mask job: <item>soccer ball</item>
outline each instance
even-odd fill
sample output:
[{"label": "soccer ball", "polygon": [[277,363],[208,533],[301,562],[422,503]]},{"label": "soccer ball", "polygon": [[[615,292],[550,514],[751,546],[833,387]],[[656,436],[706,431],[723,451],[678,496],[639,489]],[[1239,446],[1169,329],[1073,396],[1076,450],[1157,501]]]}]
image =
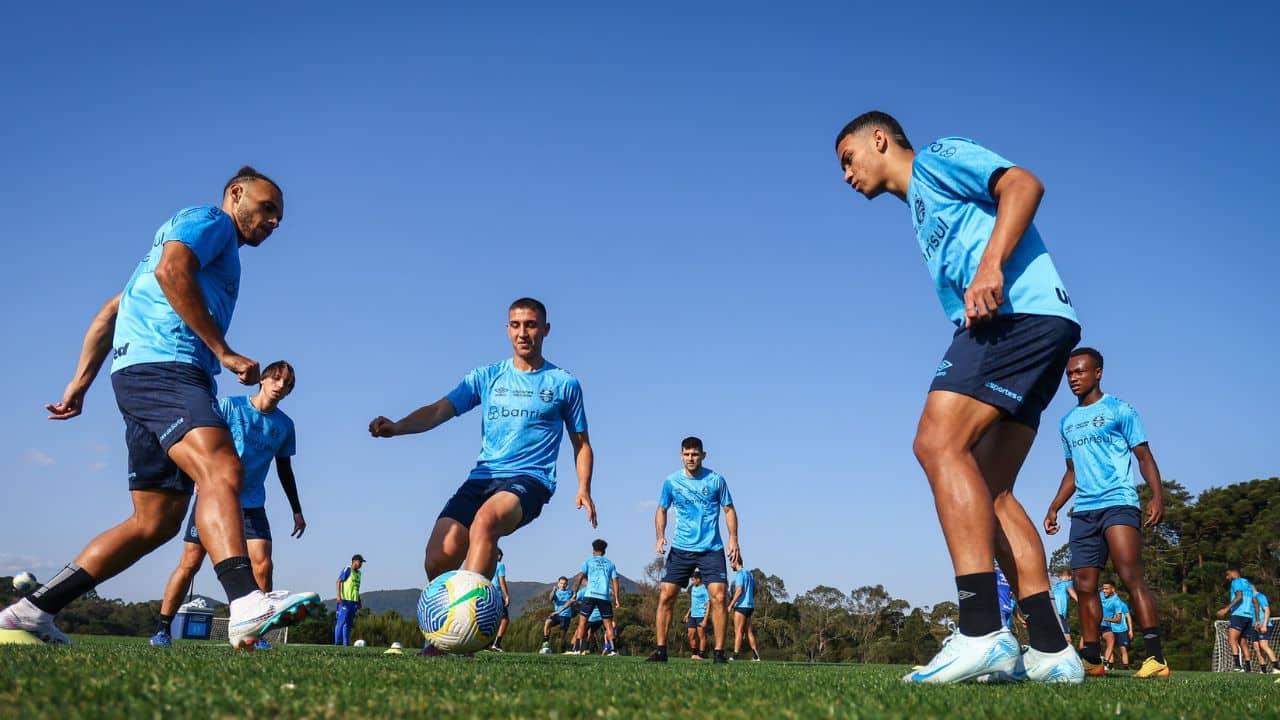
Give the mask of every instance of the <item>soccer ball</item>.
[{"label": "soccer ball", "polygon": [[353,647],[361,648],[366,647],[366,641],[362,639],[358,639],[353,642]]},{"label": "soccer ball", "polygon": [[549,647],[544,647],[539,649],[539,654],[547,655],[552,654],[552,649]]},{"label": "soccer ball", "polygon": [[15,591],[24,595],[37,587],[38,582],[35,576],[29,572],[23,572],[13,577],[12,584]]},{"label": "soccer ball", "polygon": [[448,653],[469,654],[488,647],[496,633],[501,617],[500,601],[494,588],[487,578],[474,572],[460,570],[443,574],[432,580],[422,593],[417,608],[419,626],[425,638],[437,649]]}]

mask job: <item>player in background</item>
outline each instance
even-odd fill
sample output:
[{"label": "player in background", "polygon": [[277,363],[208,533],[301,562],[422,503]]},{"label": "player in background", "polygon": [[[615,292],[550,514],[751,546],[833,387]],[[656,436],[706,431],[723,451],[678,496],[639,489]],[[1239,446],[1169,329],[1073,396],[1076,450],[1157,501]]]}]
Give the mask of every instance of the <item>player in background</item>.
[{"label": "player in background", "polygon": [[1257,645],[1257,656],[1261,664],[1260,672],[1272,674],[1280,674],[1280,668],[1276,668],[1277,656],[1274,650],[1270,645],[1268,636],[1271,616],[1269,608],[1269,598],[1263,592],[1255,592],[1254,598],[1255,606],[1255,624],[1252,629],[1251,638]]},{"label": "player in background", "polygon": [[[273,583],[272,540],[265,504],[265,482],[271,463],[275,462],[278,477],[293,511],[294,526],[291,536],[299,539],[307,526],[302,513],[290,457],[296,453],[296,438],[293,420],[279,408],[279,403],[292,392],[296,381],[295,370],[286,361],[275,361],[262,370],[259,392],[252,397],[222,398],[218,407],[229,425],[244,471],[244,483],[240,495],[245,539],[255,578],[261,591],[272,592]],[[171,625],[183,595],[187,593],[206,556],[195,522],[197,495],[190,514],[184,537],[184,549],[178,566],[171,575],[164,591],[157,630],[150,640],[151,646],[168,647],[172,646]],[[256,649],[270,649],[264,637],[258,637]]]},{"label": "player in background", "polygon": [[509,612],[510,594],[507,586],[505,565],[503,561],[503,553],[500,547],[497,551],[497,562],[491,582],[499,594],[501,602],[501,619],[493,642],[490,649],[497,652],[503,652],[501,645],[502,639],[509,624]]},{"label": "player in background", "polygon": [[[702,464],[706,454],[701,439],[690,435],[681,441],[681,459],[683,468],[664,480],[655,517],[656,553],[662,555],[666,550],[666,528],[668,511],[674,505],[676,509],[676,525],[670,549],[667,553],[656,615],[656,648],[646,662],[667,662],[666,641],[676,598],[696,569],[708,589],[714,636],[713,663],[722,664],[727,662],[723,649],[726,630],[725,596],[727,579],[725,555],[732,561],[739,556],[738,517],[727,483],[722,476]],[[721,507],[725,515],[728,543],[721,541],[719,522]]]},{"label": "player in background", "polygon": [[[570,649],[563,654],[569,655],[583,655],[590,654],[590,648],[594,648],[594,639],[596,632],[602,629],[602,619],[598,606],[592,612],[587,621],[585,636],[578,642],[578,631],[575,627],[574,636],[574,642],[570,645]],[[587,589],[584,585],[576,592],[574,606],[576,608],[580,608],[586,596]]]},{"label": "player in background", "polygon": [[[1034,175],[970,140],[947,136],[916,153],[897,119],[874,110],[854,118],[836,136],[836,151],[847,185],[870,199],[888,192],[907,204],[920,250],[955,334],[933,378],[914,440],[915,455],[927,475],[955,574],[960,618],[957,631],[924,669],[906,674],[905,682],[954,683],[989,675],[1049,682],[1082,682],[1083,673],[1078,656],[1063,639],[1050,596],[1043,545],[1035,526],[1013,493],[1017,475],[1036,436],[1041,414],[1056,392],[1070,350],[1080,339],[1080,326],[1065,287],[1033,222],[1044,188]],[[993,557],[999,557],[1028,623],[1029,651],[1021,653],[1018,641],[1001,620]]]},{"label": "player in background", "polygon": [[[589,437],[581,387],[576,377],[545,359],[542,347],[551,330],[545,305],[534,298],[519,298],[509,306],[506,331],[513,350],[513,358],[471,370],[447,396],[394,422],[380,415],[368,424],[371,436],[383,438],[426,432],[476,407],[482,407],[482,449],[475,468],[439,514],[427,544],[424,565],[428,580],[459,567],[489,577],[496,569],[498,540],[534,520],[555,492],[557,455],[566,428],[573,447],[578,483],[575,505],[584,510],[593,529],[597,523],[596,509],[590,494],[594,457]],[[441,655],[428,642],[420,655]]]},{"label": "player in background", "polygon": [[[1049,535],[1059,532],[1057,514],[1074,493],[1075,499],[1071,520],[1069,544],[1081,622],[1082,647],[1081,655],[1087,675],[1105,674],[1098,635],[1102,611],[1097,604],[1099,576],[1109,556],[1120,579],[1130,592],[1148,657],[1134,675],[1135,679],[1168,678],[1171,674],[1161,648],[1156,598],[1145,582],[1141,553],[1141,527],[1155,527],[1162,521],[1164,511],[1161,475],[1137,412],[1131,405],[1100,390],[1104,361],[1099,350],[1082,346],[1071,353],[1066,372],[1067,382],[1078,403],[1059,423],[1067,469],[1042,523]],[[1133,478],[1134,459],[1152,494],[1143,522]]]},{"label": "player in background", "polygon": [[337,578],[335,618],[335,645],[346,646],[350,645],[350,633],[353,628],[357,614],[361,606],[360,591],[362,576],[362,568],[365,561],[362,555],[356,554],[351,557],[350,565],[342,570]]},{"label": "player in background", "polygon": [[552,611],[544,621],[541,651],[545,654],[551,652],[550,643],[550,633],[553,625],[559,625],[561,634],[561,643],[562,649],[567,643],[567,638],[573,615],[573,609],[575,602],[574,591],[569,588],[568,577],[560,576],[557,581],[556,587],[550,592],[548,598],[552,607]]},{"label": "player in background", "polygon": [[1103,585],[1103,623],[1108,627],[1113,638],[1104,657],[1105,664],[1109,666],[1114,664],[1115,649],[1119,648],[1121,659],[1120,665],[1124,669],[1129,669],[1128,648],[1133,637],[1132,620],[1130,614],[1130,608],[1116,592],[1114,584],[1106,581]]},{"label": "player in background", "polygon": [[1068,568],[1061,568],[1051,586],[1055,607],[1058,613],[1062,631],[1067,642],[1071,644],[1071,637],[1068,623],[1069,601],[1074,600],[1079,603],[1072,581],[1072,571]]},{"label": "player in background", "polygon": [[1001,621],[1004,627],[1011,628],[1016,606],[1012,589],[1005,574],[1000,567],[998,561],[995,561],[994,566],[997,584],[998,601],[1000,609]]},{"label": "player in background", "polygon": [[730,590],[729,606],[732,610],[734,623],[734,647],[732,659],[736,659],[740,651],[742,641],[745,635],[752,653],[752,661],[760,661],[753,624],[755,578],[753,574],[744,567],[740,552],[730,564],[735,573]]},{"label": "player in background", "polygon": [[[1111,628],[1111,624],[1108,620],[1109,616],[1108,611],[1112,609],[1103,590],[1099,589],[1097,593],[1100,606],[1100,616],[1099,635],[1102,647],[1101,654],[1103,671],[1110,669],[1110,659],[1113,654],[1115,639],[1114,633]],[[1102,674],[1092,672],[1088,674]]]},{"label": "player in background", "polygon": [[594,612],[598,611],[605,630],[603,652],[607,656],[615,656],[613,610],[620,606],[621,591],[616,566],[604,555],[608,544],[602,539],[595,539],[592,544],[592,556],[586,559],[573,584],[585,590],[579,597],[579,625],[575,635],[573,649],[577,655],[584,653],[587,624]]},{"label": "player in background", "polygon": [[1218,610],[1217,614],[1220,618],[1229,616],[1228,640],[1233,659],[1233,670],[1246,672],[1251,671],[1248,643],[1241,642],[1241,637],[1254,623],[1256,604],[1254,600],[1255,590],[1251,582],[1242,576],[1238,567],[1230,566],[1224,575],[1230,584],[1229,588],[1230,600],[1228,605]]},{"label": "player in background", "polygon": [[708,601],[709,596],[707,588],[703,585],[700,574],[695,570],[690,579],[689,593],[690,597],[690,606],[683,619],[688,629],[688,637],[691,659],[696,660],[702,660],[705,654],[706,642],[705,626],[707,621]]},{"label": "player in background", "polygon": [[244,385],[259,381],[259,363],[232,350],[226,338],[240,289],[240,248],[262,245],[283,220],[284,202],[280,186],[254,169],[245,165],[224,186],[220,205],[183,208],[158,229],[148,251],[120,293],[102,305],[85,335],[77,368],[60,401],[46,405],[50,420],[68,420],[81,414],[85,396],[107,356],[112,355],[111,383],[125,423],[132,515],[94,538],[71,563],[33,593],[0,611],[0,629],[25,631],[47,643],[70,643],[52,620],[67,604],[128,568],[178,533],[192,493],[198,487],[202,500],[196,522],[230,606],[228,633],[230,645],[247,649],[271,629],[293,624],[321,603],[316,593],[261,592],[257,584],[245,543],[239,497],[244,473],[231,434],[217,407],[214,377],[224,367]]}]

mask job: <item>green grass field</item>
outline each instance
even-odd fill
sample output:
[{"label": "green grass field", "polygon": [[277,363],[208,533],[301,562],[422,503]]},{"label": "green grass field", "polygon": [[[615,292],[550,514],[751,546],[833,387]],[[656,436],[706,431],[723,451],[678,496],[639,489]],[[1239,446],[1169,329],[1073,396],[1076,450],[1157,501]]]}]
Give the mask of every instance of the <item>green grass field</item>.
[{"label": "green grass field", "polygon": [[364,717],[391,716],[514,718],[541,717],[669,718],[693,714],[715,718],[1012,717],[1036,720],[1064,717],[1275,717],[1280,704],[1280,687],[1269,676],[1178,672],[1168,681],[1144,682],[1119,674],[1069,687],[1036,685],[1004,686],[909,687],[898,682],[906,667],[742,662],[721,666],[675,659],[667,665],[648,665],[633,657],[613,658],[483,654],[473,658],[417,658],[412,654],[385,656],[380,648],[345,649],[317,646],[288,646],[265,652],[235,653],[223,644],[181,642],[167,651],[150,648],[144,639],[81,637],[73,648],[0,646],[0,716],[78,718]]}]

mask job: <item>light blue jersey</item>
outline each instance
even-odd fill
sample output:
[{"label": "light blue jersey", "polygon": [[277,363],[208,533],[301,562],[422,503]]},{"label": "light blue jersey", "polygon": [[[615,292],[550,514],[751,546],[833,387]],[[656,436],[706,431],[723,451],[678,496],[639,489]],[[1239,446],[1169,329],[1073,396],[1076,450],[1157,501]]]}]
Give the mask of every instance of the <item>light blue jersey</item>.
[{"label": "light blue jersey", "polygon": [[688,477],[683,470],[668,476],[663,483],[659,501],[660,506],[665,509],[676,506],[676,522],[671,548],[692,552],[718,551],[723,549],[719,528],[720,508],[732,506],[733,502],[725,478],[704,466],[696,477]]},{"label": "light blue jersey", "polygon": [[489,479],[527,475],[540,480],[553,494],[556,486],[556,467],[560,444],[565,426],[576,433],[585,432],[588,428],[580,385],[574,375],[548,362],[534,372],[520,372],[510,359],[474,369],[446,397],[458,416],[478,406],[482,407],[482,450],[469,479]]},{"label": "light blue jersey", "polygon": [[1110,616],[1118,613],[1120,617],[1119,621],[1110,623],[1110,627],[1114,633],[1127,633],[1129,629],[1125,616],[1131,612],[1130,607],[1117,595],[1112,597],[1114,597],[1119,601],[1113,605],[1115,613],[1106,613]]},{"label": "light blue jersey", "polygon": [[1073,580],[1069,580],[1056,579],[1052,586],[1052,593],[1056,611],[1061,617],[1065,618],[1068,614],[1069,594],[1068,590],[1073,588]]},{"label": "light blue jersey", "polygon": [[736,588],[741,588],[742,591],[737,603],[733,607],[747,609],[754,608],[754,592],[755,580],[753,574],[744,567],[737,571],[731,584],[730,597],[736,592]]},{"label": "light blue jersey", "polygon": [[[957,325],[963,325],[965,318],[964,294],[976,275],[978,264],[989,241],[996,222],[996,202],[991,193],[991,177],[996,171],[1014,167],[1013,163],[965,138],[947,137],[934,142],[915,156],[908,191],[908,203],[920,247],[946,314]],[[1034,224],[1028,228],[1003,267],[1005,300],[998,310],[1001,314],[1021,313],[1062,317],[1079,323],[1063,283]]]},{"label": "light blue jersey", "polygon": [[704,584],[690,585],[690,616],[694,618],[706,617],[709,599],[709,593],[707,588]]},{"label": "light blue jersey", "polygon": [[581,570],[582,574],[587,578],[586,597],[607,600],[612,599],[612,580],[617,577],[616,567],[606,556],[593,556],[584,561]]},{"label": "light blue jersey", "polygon": [[220,373],[220,365],[207,346],[171,307],[155,276],[165,244],[172,241],[181,242],[194,253],[199,263],[196,278],[209,312],[217,327],[225,334],[228,330],[237,301],[241,271],[238,254],[239,238],[232,219],[215,206],[199,206],[181,210],[157,230],[151,249],[135,269],[122,294],[113,337],[112,373],[135,364],[169,362],[192,364],[203,369],[211,376]]},{"label": "light blue jersey", "polygon": [[502,601],[502,589],[498,578],[502,578],[506,576],[505,565],[503,561],[498,561],[496,565],[495,572],[491,580],[491,583],[495,589],[499,601]]},{"label": "light blue jersey", "polygon": [[1138,414],[1131,405],[1106,393],[1098,401],[1088,405],[1075,407],[1064,416],[1060,424],[1061,438],[1065,457],[1072,460],[1076,479],[1076,492],[1074,511],[1081,512],[1116,506],[1139,506],[1133,470],[1133,449],[1148,441]]},{"label": "light blue jersey", "polygon": [[278,408],[266,415],[255,407],[248,396],[222,398],[219,402],[219,409],[230,429],[244,472],[240,501],[243,508],[260,508],[265,506],[265,481],[272,462],[276,458],[296,455],[296,441],[294,425],[292,419]]},{"label": "light blue jersey", "polygon": [[1001,616],[1001,620],[1005,627],[1009,627],[1012,621],[1015,606],[1015,602],[1011,588],[1007,578],[1001,569],[996,565],[995,572],[997,586],[998,600]]},{"label": "light blue jersey", "polygon": [[1119,596],[1114,594],[1108,597],[1100,593],[1102,605],[1102,627],[1113,630],[1114,632],[1114,624],[1107,619],[1113,617],[1119,613],[1126,607],[1124,602]]},{"label": "light blue jersey", "polygon": [[[602,622],[602,616],[598,607],[592,610],[592,612],[588,618],[588,623],[598,622]],[[577,596],[578,601],[581,602],[587,595],[587,588],[584,587],[578,591]]]},{"label": "light blue jersey", "polygon": [[1229,591],[1229,601],[1233,600],[1238,591],[1242,594],[1241,602],[1233,609],[1231,615],[1236,616],[1246,617],[1252,620],[1254,616],[1253,599],[1255,594],[1255,590],[1250,581],[1242,577],[1232,580]]},{"label": "light blue jersey", "polygon": [[559,615],[563,617],[571,617],[573,612],[572,604],[570,602],[574,597],[574,592],[570,589],[555,589],[553,593],[554,611]]},{"label": "light blue jersey", "polygon": [[1262,612],[1254,618],[1255,622],[1262,622],[1269,607],[1269,599],[1263,592],[1255,592],[1255,598],[1258,603],[1258,610]]}]

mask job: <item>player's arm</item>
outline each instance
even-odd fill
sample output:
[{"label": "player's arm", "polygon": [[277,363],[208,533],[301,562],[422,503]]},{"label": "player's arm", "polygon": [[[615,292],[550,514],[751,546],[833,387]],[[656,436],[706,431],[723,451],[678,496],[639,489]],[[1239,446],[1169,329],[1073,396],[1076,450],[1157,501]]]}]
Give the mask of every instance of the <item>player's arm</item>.
[{"label": "player's arm", "polygon": [[170,306],[184,322],[204,343],[227,370],[237,376],[242,384],[251,385],[259,382],[259,363],[249,358],[235,353],[226,342],[225,337],[210,313],[197,279],[197,274],[201,267],[200,259],[192,248],[179,241],[164,242],[161,258],[156,268],[154,275]]},{"label": "player's arm", "polygon": [[738,517],[735,506],[728,505],[723,508],[726,522],[726,528],[729,536],[726,545],[726,553],[730,562],[736,562],[740,556],[740,550],[738,538]]},{"label": "player's arm", "polygon": [[1163,518],[1164,509],[1162,485],[1160,471],[1147,442],[1143,443],[1132,449],[1134,454],[1138,461],[1139,469],[1151,492],[1151,499],[1148,504],[1147,518],[1144,523],[1144,527],[1153,527],[1159,524]]},{"label": "player's arm", "polygon": [[620,599],[621,595],[621,587],[617,576],[615,575],[611,581],[615,608],[619,608],[621,605]]},{"label": "player's arm", "polygon": [[734,585],[730,587],[732,595],[727,606],[731,608],[735,607],[740,598],[743,593],[743,587],[740,585]]},{"label": "player's arm", "polygon": [[[1043,522],[1044,531],[1050,535],[1056,534],[1059,529],[1057,515],[1076,490],[1074,463],[1072,458],[1066,458],[1066,469],[1058,490],[1049,507]],[[1074,589],[1072,593],[1074,598]]]},{"label": "player's arm", "polygon": [[369,431],[372,436],[388,438],[402,435],[415,434],[426,432],[442,424],[456,416],[455,408],[448,398],[442,398],[432,404],[419,408],[398,421],[392,421],[383,416],[378,416],[369,423]]},{"label": "player's arm", "polygon": [[1227,606],[1217,611],[1217,615],[1222,618],[1234,610],[1242,601],[1243,595],[1242,591],[1238,591],[1233,595],[1231,600]]},{"label": "player's arm", "polygon": [[1003,290],[1004,281],[1003,267],[1030,226],[1044,193],[1044,187],[1037,177],[1023,168],[1009,167],[994,172],[989,182],[990,192],[997,205],[996,221],[986,248],[980,260],[973,280],[965,292],[966,326],[993,318],[1004,301]]},{"label": "player's arm", "polygon": [[296,480],[291,463],[291,456],[276,456],[275,461],[278,478],[290,505],[293,515],[294,525],[291,537],[300,538],[305,530],[306,526],[305,518],[302,513]]},{"label": "player's arm", "polygon": [[45,408],[49,413],[49,419],[62,420],[70,419],[82,413],[84,397],[97,375],[111,349],[120,300],[119,294],[106,302],[99,310],[92,321],[86,333],[75,373],[71,381],[64,390],[61,402],[45,404]]},{"label": "player's arm", "polygon": [[664,507],[660,504],[656,509],[655,516],[656,543],[655,550],[656,554],[661,555],[665,552],[666,540],[665,534],[668,516],[668,508]]},{"label": "player's arm", "polygon": [[593,528],[597,527],[597,511],[591,496],[591,490],[594,462],[594,454],[587,431],[573,431],[571,427],[566,427],[573,448],[575,460],[575,467],[578,479],[578,489],[575,501],[576,508],[586,510],[589,523]]},{"label": "player's arm", "polygon": [[1128,629],[1128,637],[1133,640],[1134,634],[1134,628],[1131,613],[1126,612],[1124,615],[1124,620],[1126,625]]},{"label": "player's arm", "polygon": [[509,606],[510,599],[510,595],[505,575],[499,577],[499,584],[503,599],[504,606]]},{"label": "player's arm", "polygon": [[1070,599],[1078,603],[1079,603],[1079,599],[1077,594],[1073,586],[1068,586],[1067,591]]}]

